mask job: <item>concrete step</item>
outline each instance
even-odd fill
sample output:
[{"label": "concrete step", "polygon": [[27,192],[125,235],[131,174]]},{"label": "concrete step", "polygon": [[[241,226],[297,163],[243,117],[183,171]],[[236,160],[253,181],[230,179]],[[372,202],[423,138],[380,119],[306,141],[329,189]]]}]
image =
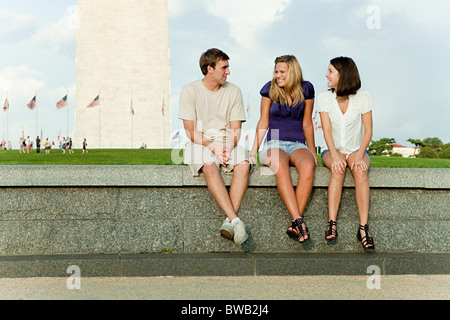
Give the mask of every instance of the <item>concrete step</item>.
[{"label": "concrete step", "polygon": [[450,253],[429,254],[425,253],[379,254],[310,254],[268,253],[255,254],[243,253],[215,253],[197,254],[177,253],[161,254],[125,254],[103,255],[51,255],[21,256],[6,256],[0,257],[0,278],[70,277],[76,270],[81,277],[151,277],[172,276],[177,277],[200,276],[291,276],[314,275],[370,275],[375,273],[381,275],[397,275],[418,274],[422,275],[445,274],[450,274]]}]

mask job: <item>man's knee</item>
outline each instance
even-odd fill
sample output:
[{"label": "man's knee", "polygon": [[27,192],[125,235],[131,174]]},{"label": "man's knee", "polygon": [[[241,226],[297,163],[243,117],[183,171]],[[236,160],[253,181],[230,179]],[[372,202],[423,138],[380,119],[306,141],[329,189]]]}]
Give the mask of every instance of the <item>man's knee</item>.
[{"label": "man's knee", "polygon": [[217,172],[219,170],[216,163],[210,162],[212,163],[205,163],[202,168],[202,172],[207,175],[210,174]]},{"label": "man's knee", "polygon": [[241,173],[249,173],[250,169],[250,162],[248,161],[244,161],[238,164],[234,167],[233,171],[239,171]]}]

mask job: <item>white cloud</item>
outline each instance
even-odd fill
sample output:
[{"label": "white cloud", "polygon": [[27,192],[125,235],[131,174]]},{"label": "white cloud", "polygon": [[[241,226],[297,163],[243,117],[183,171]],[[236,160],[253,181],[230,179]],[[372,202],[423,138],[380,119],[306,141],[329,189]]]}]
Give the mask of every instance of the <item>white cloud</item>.
[{"label": "white cloud", "polygon": [[168,2],[169,12],[170,16],[177,17],[182,16],[186,11],[191,3],[185,0],[169,0]]},{"label": "white cloud", "polygon": [[32,17],[27,15],[19,14],[15,14],[4,12],[0,13],[0,19],[2,26],[0,29],[0,42],[18,42],[28,37],[30,33],[36,28],[37,24],[36,20]]},{"label": "white cloud", "polygon": [[44,26],[38,29],[32,37],[34,43],[44,47],[52,47],[62,53],[71,57],[75,57],[76,32],[78,25],[78,11],[76,6],[69,6],[64,15],[57,23]]},{"label": "white cloud", "polygon": [[[42,76],[41,72],[32,69],[26,65],[21,65],[17,66],[10,66],[0,70],[0,87],[1,99],[2,106],[7,94],[10,105],[9,116],[9,124],[8,129],[4,127],[3,131],[4,136],[7,135],[9,140],[13,143],[13,147],[17,148],[16,142],[24,130],[25,135],[35,136],[36,132],[36,126],[35,113],[26,107],[27,103],[31,100],[37,91],[37,96],[38,106],[42,97],[46,96],[45,90],[47,83],[41,80]],[[3,124],[4,116],[2,112],[1,119]],[[7,130],[10,134],[5,134]]]},{"label": "white cloud", "polygon": [[18,66],[10,66],[0,71],[0,92],[8,92],[10,97],[14,97],[17,98],[22,97],[26,97],[31,99],[30,95],[34,94],[36,90],[46,87],[46,82],[38,79],[42,78],[42,74],[38,71],[34,70],[29,67],[25,65],[20,65]]},{"label": "white cloud", "polygon": [[230,0],[226,1],[218,0],[206,0],[205,5],[209,13],[227,21],[230,27],[230,37],[236,40],[240,45],[248,47],[254,45],[256,35],[270,25],[282,17],[283,13],[290,4],[292,0]]}]

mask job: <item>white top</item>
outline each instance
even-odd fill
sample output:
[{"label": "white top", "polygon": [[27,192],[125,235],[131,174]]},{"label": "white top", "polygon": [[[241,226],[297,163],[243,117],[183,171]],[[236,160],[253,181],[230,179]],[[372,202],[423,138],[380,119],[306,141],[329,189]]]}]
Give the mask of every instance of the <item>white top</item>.
[{"label": "white top", "polygon": [[348,155],[359,150],[361,146],[362,140],[364,135],[364,131],[362,119],[362,115],[368,112],[372,111],[372,103],[369,94],[364,91],[359,91],[354,95],[349,95],[349,104],[347,112],[343,114],[336,99],[336,93],[329,92],[321,93],[318,97],[318,112],[327,112],[330,118],[332,127],[332,136],[337,151],[342,153]]},{"label": "white top", "polygon": [[239,121],[246,122],[245,112],[241,90],[237,86],[227,82],[216,92],[211,91],[206,88],[201,80],[197,80],[185,86],[181,93],[179,105],[179,118],[185,120],[190,120],[195,121],[196,129],[201,132],[209,139],[216,140],[226,139],[228,129],[230,129],[230,121]]}]

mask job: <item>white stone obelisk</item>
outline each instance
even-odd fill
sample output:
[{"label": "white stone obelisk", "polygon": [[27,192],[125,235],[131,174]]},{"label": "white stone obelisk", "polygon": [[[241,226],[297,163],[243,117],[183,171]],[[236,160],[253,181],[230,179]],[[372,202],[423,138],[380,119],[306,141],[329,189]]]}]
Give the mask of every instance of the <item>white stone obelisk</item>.
[{"label": "white stone obelisk", "polygon": [[[170,57],[168,0],[77,0],[78,16],[76,74],[75,147],[80,148],[85,137],[90,148],[139,148],[144,143],[149,148],[171,148],[170,81]],[[92,108],[86,107],[99,95],[99,105]],[[130,99],[133,103],[134,116],[131,113]],[[133,116],[132,126],[130,116]],[[164,102],[164,116],[162,111]]]}]

